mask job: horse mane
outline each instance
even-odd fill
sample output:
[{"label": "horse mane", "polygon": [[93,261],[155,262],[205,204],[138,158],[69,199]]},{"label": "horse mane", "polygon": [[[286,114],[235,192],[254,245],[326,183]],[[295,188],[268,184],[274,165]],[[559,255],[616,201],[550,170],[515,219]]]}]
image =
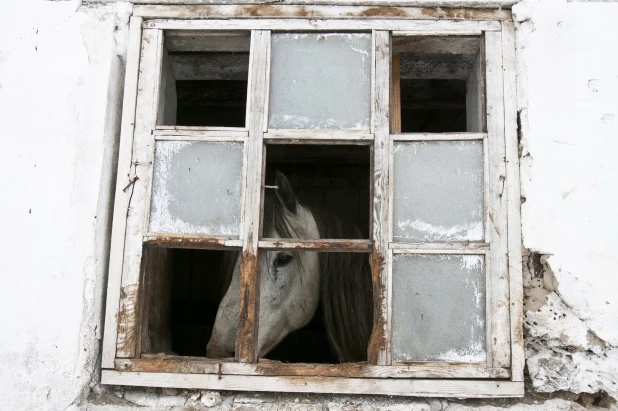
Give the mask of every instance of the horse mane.
[{"label": "horse mane", "polygon": [[[340,362],[355,362],[366,361],[368,344],[372,329],[373,307],[371,274],[367,255],[363,253],[341,252],[319,252],[320,284],[320,311],[330,345]],[[327,212],[322,208],[300,203],[311,212],[316,222],[320,238],[333,239],[363,239],[361,232],[355,225]],[[273,227],[281,238],[293,238],[286,216],[284,208],[274,193],[266,192],[265,201],[263,227]]]},{"label": "horse mane", "polygon": [[[319,252],[320,285],[320,305],[318,309],[322,318],[330,345],[340,362],[357,362],[366,361],[368,344],[372,329],[373,307],[371,273],[366,253],[342,252]],[[317,225],[320,238],[335,239],[359,239],[363,238],[359,229],[354,225],[318,207],[301,204],[312,213]],[[275,230],[281,238],[294,238],[295,236],[286,216],[284,207],[277,197],[273,190],[266,190],[264,202],[263,227]],[[226,252],[222,266],[224,277],[222,287],[224,294],[229,287],[233,269],[239,256],[239,252]],[[294,253],[296,261],[300,264],[298,253]],[[298,268],[302,275],[302,265]]]}]

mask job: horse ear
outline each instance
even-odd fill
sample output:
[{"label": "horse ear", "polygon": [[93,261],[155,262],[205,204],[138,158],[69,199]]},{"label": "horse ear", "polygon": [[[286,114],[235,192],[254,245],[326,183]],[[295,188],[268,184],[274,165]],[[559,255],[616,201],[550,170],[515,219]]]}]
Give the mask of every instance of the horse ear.
[{"label": "horse ear", "polygon": [[277,170],[276,175],[275,184],[279,187],[275,190],[278,200],[284,205],[286,209],[294,214],[296,213],[297,202],[296,197],[288,180],[284,174]]}]

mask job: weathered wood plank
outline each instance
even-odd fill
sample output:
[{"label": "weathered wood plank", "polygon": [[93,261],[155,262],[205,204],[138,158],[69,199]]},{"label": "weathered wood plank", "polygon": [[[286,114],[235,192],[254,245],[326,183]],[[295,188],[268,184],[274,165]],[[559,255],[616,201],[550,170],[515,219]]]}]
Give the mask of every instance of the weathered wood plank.
[{"label": "weathered wood plank", "polygon": [[163,134],[154,136],[156,141],[183,141],[224,142],[245,142],[247,138],[246,136],[239,136],[233,137],[227,136],[225,132],[219,133],[215,132],[213,133],[209,133],[205,135],[200,135],[200,133],[195,133],[195,135],[182,135],[185,133],[180,133],[177,135],[172,135],[172,136]]},{"label": "weathered wood plank", "polygon": [[132,190],[124,190],[130,182],[134,125],[136,104],[140,49],[141,45],[142,18],[138,17],[131,17],[130,25],[126,67],[120,142],[112,229],[105,320],[102,354],[102,368],[113,368],[116,351],[117,327],[117,318],[119,310],[126,223],[126,217]]},{"label": "weathered wood plank", "polygon": [[255,362],[257,358],[257,336],[259,324],[259,305],[260,275],[257,260],[260,215],[263,147],[263,136],[265,100],[269,77],[268,68],[270,35],[269,31],[256,30],[252,32],[248,105],[248,120],[249,136],[246,145],[247,155],[245,191],[245,208],[243,231],[243,250],[240,262],[240,308],[237,332],[236,357],[240,362]]},{"label": "weathered wood plank", "polygon": [[466,130],[469,132],[483,132],[486,128],[485,98],[484,51],[482,48],[478,53],[467,80],[466,101]]},{"label": "weathered wood plank", "polygon": [[508,234],[510,294],[511,338],[511,368],[513,381],[523,381],[525,361],[523,331],[523,294],[522,259],[521,212],[519,161],[517,127],[517,108],[515,50],[515,28],[512,22],[503,22],[502,40],[504,87],[505,121],[506,154],[508,210]]},{"label": "weathered wood plank", "polygon": [[299,5],[272,5],[227,5],[167,6],[163,5],[135,6],[133,15],[149,18],[194,18],[201,19],[224,18],[339,18],[370,19],[387,18],[435,20],[448,19],[457,20],[461,19],[470,20],[511,20],[511,14],[510,10],[492,9],[405,7],[393,7],[351,6],[344,5],[330,6],[323,6],[314,4],[310,7]]},{"label": "weathered wood plank", "polygon": [[394,250],[399,249],[433,250],[487,250],[490,248],[488,243],[471,243],[466,243],[390,243],[389,248]]},{"label": "weathered wood plank", "polygon": [[143,236],[143,244],[153,247],[180,248],[203,249],[226,249],[229,247],[242,247],[242,240],[236,239],[217,237],[209,237],[194,235],[189,235],[165,233],[149,233]]},{"label": "weathered wood plank", "polygon": [[397,31],[397,35],[479,35],[486,31],[499,31],[501,26],[499,21],[442,20],[384,20],[380,19],[372,20],[335,20],[293,19],[240,19],[218,20],[194,20],[154,19],[146,22],[146,27],[170,30],[289,30],[316,31],[361,30],[388,30]]},{"label": "weathered wood plank", "polygon": [[227,33],[223,32],[219,34],[200,31],[192,31],[181,31],[167,32],[165,38],[165,45],[169,51],[178,52],[226,52],[245,53],[250,51],[250,37],[249,32],[231,32]]},{"label": "weathered wood plank", "polygon": [[390,46],[390,33],[386,31],[374,31],[375,53],[375,68],[374,121],[375,133],[374,137],[373,170],[373,179],[372,230],[373,248],[370,262],[372,274],[374,307],[373,329],[368,348],[368,363],[379,365],[390,365],[390,331],[388,324],[390,302],[388,298],[390,285],[388,279],[387,259],[388,251],[388,243],[390,238],[389,229],[389,121],[390,61],[391,57]]},{"label": "weathered wood plank", "polygon": [[228,376],[209,374],[185,374],[134,372],[121,372],[109,370],[102,370],[102,384],[107,385],[149,386],[169,388],[228,390],[246,391],[248,386],[254,391],[304,392],[358,394],[382,394],[408,396],[478,398],[522,397],[524,393],[524,382],[478,380],[397,379],[342,378],[334,377],[305,377],[291,376],[287,377],[263,376]]},{"label": "weathered wood plank", "polygon": [[371,252],[372,248],[372,244],[370,240],[361,240],[321,239],[319,241],[307,240],[302,240],[294,239],[294,240],[279,238],[266,238],[258,242],[259,248],[263,250],[293,250],[298,249],[334,252]]},{"label": "weathered wood plank", "polygon": [[212,359],[193,357],[189,358],[177,356],[157,355],[148,355],[146,359],[116,359],[116,371],[203,374],[240,375],[301,376],[343,377],[358,378],[509,378],[510,374],[509,370],[505,368],[490,368],[485,365],[454,363],[421,363],[386,366],[377,366],[363,363],[325,364],[286,363],[261,359],[255,364],[227,362]]},{"label": "weathered wood plank", "polygon": [[506,166],[505,161],[506,154],[505,145],[503,78],[501,32],[488,32],[485,37],[486,51],[487,128],[488,135],[489,167],[488,180],[489,184],[488,223],[490,238],[486,239],[491,243],[490,260],[491,271],[488,293],[490,305],[489,314],[490,345],[493,362],[493,366],[504,367],[510,366],[510,354],[509,289],[508,255]]},{"label": "weathered wood plank", "polygon": [[397,37],[392,37],[393,53],[442,54],[452,54],[456,55],[465,54],[477,54],[479,50],[480,37],[476,36],[441,36],[437,37],[429,36],[411,37],[407,36]]},{"label": "weathered wood plank", "polygon": [[374,135],[369,132],[369,130],[309,130],[275,129],[271,129],[263,135],[265,140],[347,140],[355,141],[356,140],[371,141],[374,139]]},{"label": "weathered wood plank", "polygon": [[144,248],[144,261],[142,269],[142,291],[140,295],[140,336],[138,345],[139,353],[150,353],[171,352],[171,308],[171,300],[172,274],[173,270],[170,250],[166,248]]},{"label": "weathered wood plank", "polygon": [[447,141],[470,140],[481,140],[486,137],[486,133],[403,133],[401,134],[394,134],[390,136],[392,141]]},{"label": "weathered wood plank", "polygon": [[390,109],[390,133],[395,134],[401,133],[401,107],[400,62],[400,58],[398,54],[392,54],[391,68]]},{"label": "weathered wood plank", "polygon": [[407,248],[398,248],[391,251],[395,254],[437,254],[468,255],[475,255],[482,254],[486,255],[488,252],[487,250],[475,249],[463,249],[459,250],[455,249],[429,249]]},{"label": "weathered wood plank", "polygon": [[148,200],[147,196],[150,184],[154,151],[154,138],[152,134],[156,121],[159,91],[162,45],[162,34],[161,30],[144,29],[141,55],[134,137],[131,162],[130,184],[120,187],[130,192],[130,200],[126,212],[126,223],[124,256],[120,294],[120,308],[118,315],[117,357],[134,357],[136,352],[138,296],[142,255],[142,236],[145,231]]}]

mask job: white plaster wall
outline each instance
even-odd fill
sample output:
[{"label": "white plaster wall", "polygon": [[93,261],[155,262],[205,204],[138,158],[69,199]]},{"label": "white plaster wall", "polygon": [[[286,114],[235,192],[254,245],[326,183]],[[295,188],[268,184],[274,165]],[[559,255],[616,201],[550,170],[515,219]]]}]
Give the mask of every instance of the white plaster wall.
[{"label": "white plaster wall", "polygon": [[[64,410],[79,397],[88,392],[88,385],[93,375],[101,331],[99,325],[101,293],[108,251],[106,247],[107,214],[118,107],[107,106],[108,98],[117,104],[123,73],[117,45],[122,49],[122,28],[131,8],[126,4],[84,9],[77,1],[56,2],[29,0],[3,4],[0,16],[0,133],[2,144],[0,151],[0,216],[2,235],[0,241],[0,410]],[[114,37],[115,22],[120,28]]]},{"label": "white plaster wall", "polygon": [[522,195],[527,199],[522,206],[523,245],[533,251],[549,255],[547,262],[553,271],[557,284],[550,287],[547,304],[537,312],[528,312],[527,364],[536,389],[545,391],[564,390],[592,392],[604,389],[618,399],[618,160],[618,23],[618,2],[568,2],[564,0],[526,0],[513,7],[517,28],[518,93],[522,130]]}]

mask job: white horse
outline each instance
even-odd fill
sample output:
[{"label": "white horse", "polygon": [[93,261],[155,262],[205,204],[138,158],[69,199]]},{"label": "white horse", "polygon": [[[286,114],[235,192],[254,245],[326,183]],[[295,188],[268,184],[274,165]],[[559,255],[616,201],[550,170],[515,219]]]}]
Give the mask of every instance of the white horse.
[{"label": "white horse", "polygon": [[[367,254],[351,253],[320,253],[308,251],[268,251],[258,253],[261,270],[260,308],[259,316],[258,347],[259,357],[263,357],[279,344],[288,334],[307,325],[320,306],[330,345],[341,362],[366,360],[368,341],[371,333],[373,309],[371,278]],[[265,196],[264,223],[266,238],[294,238],[312,240],[323,238],[360,238],[359,230],[337,218],[322,212],[317,212],[298,202],[286,177],[278,171],[275,183],[279,189],[268,190]],[[211,338],[207,346],[207,358],[221,358],[234,356],[240,300],[240,275],[239,262],[235,261],[226,275],[231,276],[226,294],[219,306]]]}]

